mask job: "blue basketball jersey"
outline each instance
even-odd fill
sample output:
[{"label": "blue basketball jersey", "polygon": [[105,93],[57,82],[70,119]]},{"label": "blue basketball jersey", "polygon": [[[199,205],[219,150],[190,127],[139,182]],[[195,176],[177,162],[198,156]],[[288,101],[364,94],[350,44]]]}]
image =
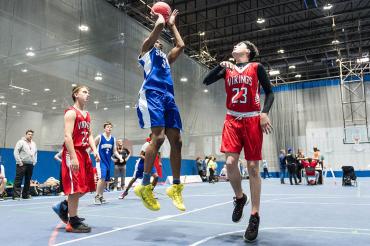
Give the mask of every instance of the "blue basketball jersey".
[{"label": "blue basketball jersey", "polygon": [[171,71],[169,63],[166,54],[159,49],[154,47],[146,53],[139,59],[139,63],[140,63],[144,70],[144,81],[140,90],[140,91],[148,89],[153,90],[160,91],[164,93],[168,92],[173,95],[174,93],[173,85],[173,81],[171,77]]},{"label": "blue basketball jersey", "polygon": [[103,133],[102,135],[101,133],[100,140],[98,147],[98,150],[101,161],[101,163],[109,164],[111,162],[111,158],[113,154],[113,150],[115,139],[112,135],[109,140],[106,139]]}]

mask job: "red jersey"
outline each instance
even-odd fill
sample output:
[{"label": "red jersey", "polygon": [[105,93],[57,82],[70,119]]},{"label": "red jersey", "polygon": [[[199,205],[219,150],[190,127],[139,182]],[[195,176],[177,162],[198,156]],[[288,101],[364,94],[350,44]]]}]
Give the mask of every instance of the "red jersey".
[{"label": "red jersey", "polygon": [[87,149],[89,146],[90,126],[91,118],[90,120],[90,115],[87,111],[86,117],[84,117],[82,113],[77,109],[73,107],[71,107],[64,111],[66,113],[70,110],[74,110],[76,114],[76,117],[72,136],[73,142],[75,148],[82,148]]},{"label": "red jersey", "polygon": [[257,71],[258,63],[251,62],[240,68],[236,66],[232,69],[226,69],[225,78],[225,90],[227,95],[226,102],[226,108],[230,110],[243,113],[248,112],[260,111],[260,92]]}]

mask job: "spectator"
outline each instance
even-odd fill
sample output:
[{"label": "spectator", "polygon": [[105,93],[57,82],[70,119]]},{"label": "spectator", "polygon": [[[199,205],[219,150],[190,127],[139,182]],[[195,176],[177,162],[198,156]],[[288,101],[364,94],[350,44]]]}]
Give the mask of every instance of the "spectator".
[{"label": "spectator", "polygon": [[60,171],[59,188],[59,195],[64,195],[63,189],[62,176],[62,170],[61,172],[62,168],[61,166],[62,162],[62,155],[63,149],[61,149],[54,157],[54,158],[60,165]]},{"label": "spectator", "polygon": [[321,154],[319,149],[318,149],[316,145],[315,147],[314,145],[313,150],[314,151],[312,159],[316,161],[316,163],[317,161],[316,170],[319,174],[319,176],[317,184],[323,184],[323,179],[322,175],[323,167],[323,158],[321,158]]},{"label": "spectator", "polygon": [[209,156],[208,166],[209,174],[210,172],[209,179],[209,183],[214,183],[215,181],[215,172],[217,168],[217,163],[215,162],[216,158],[211,156],[210,158]]},{"label": "spectator", "polygon": [[27,130],[25,137],[18,141],[14,149],[14,155],[16,162],[16,173],[13,190],[13,199],[19,199],[21,195],[21,185],[24,177],[24,186],[22,192],[22,199],[29,199],[32,197],[29,193],[30,186],[30,182],[32,177],[33,169],[37,161],[37,150],[36,143],[32,140],[34,132],[33,130]]},{"label": "spectator", "polygon": [[266,160],[264,160],[262,161],[263,165],[263,179],[266,179],[266,174],[268,179],[269,177],[270,179],[270,175],[268,169],[268,164]]},{"label": "spectator", "polygon": [[284,149],[281,149],[280,151],[279,160],[280,174],[280,178],[281,184],[285,184],[285,180],[283,179],[285,179],[286,167],[286,153]]},{"label": "spectator", "polygon": [[205,175],[204,176],[203,167],[203,159],[202,161],[201,157],[198,156],[196,159],[196,164],[198,172],[199,175],[202,180],[203,180]]},{"label": "spectator", "polygon": [[303,167],[302,160],[306,159],[305,158],[303,151],[300,149],[298,149],[298,153],[296,155],[296,162],[297,168],[296,172],[298,180],[298,183],[301,183],[302,181],[302,171]]},{"label": "spectator", "polygon": [[118,139],[116,143],[117,145],[117,151],[123,160],[123,162],[122,162],[117,158],[113,154],[112,159],[114,163],[114,190],[117,190],[118,182],[118,178],[121,177],[120,190],[124,190],[125,185],[126,169],[126,165],[131,155],[130,151],[126,148],[123,145],[123,141],[122,139]]},{"label": "spectator", "polygon": [[289,177],[290,184],[293,185],[292,178],[294,178],[294,181],[296,185],[298,185],[296,171],[296,160],[294,156],[291,148],[288,149],[288,154],[286,156],[286,160]]},{"label": "spectator", "polygon": [[227,170],[226,165],[225,163],[221,171],[219,177],[220,175],[220,178],[224,180],[229,181],[228,175],[227,174]]},{"label": "spectator", "polygon": [[5,174],[5,169],[3,165],[0,165],[0,201],[4,200],[5,195],[6,197],[6,192],[5,192],[7,180]]}]

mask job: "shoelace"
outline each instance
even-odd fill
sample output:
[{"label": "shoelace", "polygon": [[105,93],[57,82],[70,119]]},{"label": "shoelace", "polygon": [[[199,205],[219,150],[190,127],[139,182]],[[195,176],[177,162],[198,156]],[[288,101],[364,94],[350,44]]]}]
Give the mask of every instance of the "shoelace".
[{"label": "shoelace", "polygon": [[154,197],[152,190],[151,192],[145,193],[143,193],[143,197],[145,201],[151,205],[155,204],[156,202],[155,198]]},{"label": "shoelace", "polygon": [[255,232],[257,230],[258,226],[258,219],[255,217],[251,217],[249,221],[249,225],[247,229],[248,232]]},{"label": "shoelace", "polygon": [[180,187],[174,187],[174,191],[173,196],[175,200],[181,202],[182,204],[183,200],[181,195],[181,191]]},{"label": "shoelace", "polygon": [[236,209],[237,207],[238,213],[241,208],[242,202],[240,199],[238,203],[238,200],[235,196],[234,198],[234,206]]}]

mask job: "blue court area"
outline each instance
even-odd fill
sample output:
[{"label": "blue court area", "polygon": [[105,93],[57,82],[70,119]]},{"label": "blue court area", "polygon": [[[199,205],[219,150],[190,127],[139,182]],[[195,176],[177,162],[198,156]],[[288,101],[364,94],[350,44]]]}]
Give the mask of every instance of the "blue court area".
[{"label": "blue court area", "polygon": [[[245,214],[241,222],[236,224],[231,222],[231,215],[233,207],[232,196],[232,191],[229,183],[222,183],[212,184],[206,183],[185,185],[184,198],[187,209],[186,213],[177,211],[165,194],[165,186],[157,187],[156,192],[161,205],[161,211],[153,212],[146,209],[132,191],[124,200],[118,200],[118,192],[104,193],[109,203],[101,206],[93,205],[93,195],[89,194],[82,198],[80,205],[80,216],[86,218],[86,222],[92,227],[92,232],[88,234],[77,234],[65,233],[64,226],[50,208],[55,202],[60,201],[62,197],[43,197],[19,201],[7,200],[0,203],[0,209],[2,229],[0,235],[0,245],[164,245],[246,245],[242,238],[249,217],[250,203],[244,210]],[[281,185],[279,179],[262,180],[261,224],[258,240],[250,245],[336,245],[370,245],[370,199],[370,178],[359,178],[359,187],[342,187],[339,178],[335,185],[333,180],[328,180],[324,186],[290,185]],[[243,181],[243,188],[249,187],[248,181]]]}]

